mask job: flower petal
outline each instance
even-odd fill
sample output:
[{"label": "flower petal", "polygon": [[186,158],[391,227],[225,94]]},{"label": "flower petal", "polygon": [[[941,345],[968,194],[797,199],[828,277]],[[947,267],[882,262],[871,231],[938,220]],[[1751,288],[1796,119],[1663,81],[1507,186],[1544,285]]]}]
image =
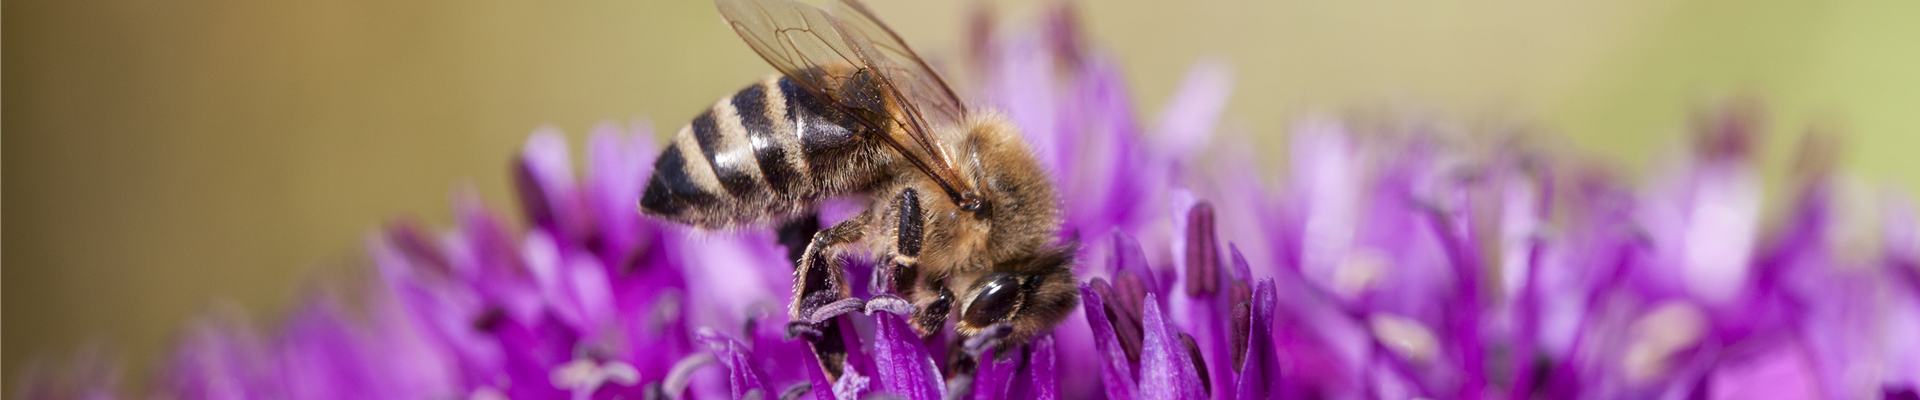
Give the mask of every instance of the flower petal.
[{"label": "flower petal", "polygon": [[1056,400],[1060,398],[1055,362],[1055,340],[1052,334],[1040,336],[1029,343],[1031,351],[1028,360],[1028,370],[1030,379],[1028,386],[1028,397],[1037,400]]},{"label": "flower petal", "polygon": [[1106,390],[1107,398],[1117,400],[1130,400],[1135,398],[1136,387],[1132,375],[1132,369],[1128,363],[1128,358],[1111,322],[1101,316],[1106,314],[1108,307],[1093,286],[1083,282],[1080,286],[1084,309],[1095,340],[1095,344],[1102,360],[1101,376]]},{"label": "flower petal", "polygon": [[1272,278],[1264,278],[1256,286],[1252,300],[1249,304],[1251,307],[1248,339],[1244,361],[1240,368],[1236,390],[1237,399],[1247,400],[1272,398],[1279,393],[1281,373],[1278,357],[1278,349],[1273,346],[1271,329],[1276,299],[1275,283]]},{"label": "flower petal", "polygon": [[[1117,346],[1122,350],[1128,365],[1138,365],[1143,332],[1140,327],[1140,315],[1135,311],[1128,309],[1124,300],[1127,296],[1127,292],[1110,285],[1104,280],[1096,278],[1090,283],[1091,289],[1109,302],[1104,303],[1102,312],[1088,314],[1094,319],[1100,319],[1110,327],[1110,332],[1114,334]],[[1137,283],[1139,279],[1131,279],[1134,275],[1128,273],[1121,276],[1123,283]],[[1129,376],[1134,375],[1131,366],[1127,371]]]},{"label": "flower petal", "polygon": [[1813,364],[1804,348],[1797,343],[1789,342],[1777,344],[1766,349],[1758,349],[1755,354],[1735,357],[1715,368],[1708,379],[1709,399],[1758,399],[1762,400],[1791,399],[1820,399],[1820,390]]},{"label": "flower petal", "polygon": [[1169,319],[1161,312],[1154,295],[1149,294],[1145,306],[1144,326],[1145,332],[1141,363],[1141,379],[1142,399],[1199,399],[1207,396],[1189,353]]},{"label": "flower petal", "polygon": [[588,173],[583,196],[596,228],[599,252],[613,270],[621,270],[627,267],[640,243],[642,216],[633,210],[646,181],[650,158],[659,153],[652,142],[653,134],[649,122],[637,121],[631,131],[623,132],[618,125],[607,123],[595,128],[588,147]]},{"label": "flower petal", "polygon": [[1131,299],[1135,304],[1130,304],[1134,312],[1139,312],[1138,302],[1143,300],[1146,293],[1167,293],[1170,289],[1169,282],[1161,282],[1160,276],[1148,263],[1146,254],[1137,240],[1128,234],[1116,231],[1113,237],[1113,249],[1114,253],[1110,263],[1110,269],[1116,278],[1115,284],[1117,289],[1122,288],[1119,277],[1125,273],[1131,273],[1140,280],[1144,292],[1136,293],[1130,292],[1122,294],[1135,295],[1139,297]]},{"label": "flower petal", "polygon": [[745,398],[749,392],[757,390],[764,395],[772,393],[765,380],[765,374],[760,367],[765,361],[755,359],[745,345],[732,337],[704,328],[696,334],[699,339],[708,345],[715,358],[729,370],[729,379],[732,390],[732,398],[738,399]]},{"label": "flower petal", "polygon": [[873,314],[874,323],[873,354],[876,369],[873,374],[880,379],[880,391],[905,397],[910,400],[940,400],[946,396],[944,381],[934,361],[930,356],[915,333],[902,316],[887,312],[877,312]]},{"label": "flower petal", "polygon": [[277,397],[283,387],[281,382],[275,382],[264,345],[237,312],[226,312],[224,317],[208,318],[190,330],[178,345],[165,375],[157,385],[164,388],[164,392],[177,394],[182,398],[221,400],[231,400]]},{"label": "flower petal", "polygon": [[530,136],[514,169],[517,192],[526,217],[535,225],[572,238],[581,238],[589,228],[585,225],[588,220],[584,215],[571,165],[570,157],[564,134],[556,128],[548,127],[538,130]]},{"label": "flower petal", "polygon": [[856,400],[861,398],[870,391],[872,379],[859,373],[858,369],[850,365],[843,370],[842,376],[833,385],[833,392],[838,400]]},{"label": "flower petal", "polygon": [[1235,245],[1229,244],[1235,270],[1241,278],[1236,280],[1230,285],[1225,303],[1230,306],[1228,339],[1230,355],[1230,366],[1235,373],[1241,371],[1248,351],[1249,339],[1252,335],[1253,289],[1246,284],[1245,278],[1249,269],[1247,261]]},{"label": "flower petal", "polygon": [[990,400],[1006,398],[1015,370],[1020,362],[1018,354],[1011,354],[1001,358],[998,350],[990,350],[980,355],[973,383],[973,398],[977,400]]},{"label": "flower petal", "polygon": [[812,350],[801,352],[803,361],[800,366],[807,371],[813,400],[835,400],[838,398],[833,391],[834,382],[830,381],[825,372],[819,367],[820,361]]},{"label": "flower petal", "polygon": [[1157,149],[1175,157],[1186,157],[1206,147],[1232,93],[1233,73],[1227,63],[1220,59],[1208,58],[1197,62],[1191,67],[1173,98],[1169,99],[1159,115]]}]

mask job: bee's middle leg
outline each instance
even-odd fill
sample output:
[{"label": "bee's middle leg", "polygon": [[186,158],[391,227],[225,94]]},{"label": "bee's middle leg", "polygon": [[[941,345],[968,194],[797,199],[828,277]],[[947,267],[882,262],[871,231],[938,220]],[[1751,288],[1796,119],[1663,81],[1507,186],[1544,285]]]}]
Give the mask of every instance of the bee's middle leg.
[{"label": "bee's middle leg", "polygon": [[812,240],[797,261],[794,273],[794,298],[787,330],[789,338],[798,337],[807,340],[828,377],[837,380],[842,373],[848,350],[842,336],[839,315],[860,310],[865,306],[862,300],[851,296],[840,255],[844,247],[860,240],[862,228],[870,217],[870,213],[863,213],[855,217],[812,235]]},{"label": "bee's middle leg", "polygon": [[863,213],[827,229],[816,232],[809,244],[796,262],[793,280],[795,298],[790,311],[793,322],[789,332],[801,325],[813,325],[849,311],[857,310],[863,305],[860,300],[852,297],[841,256],[845,247],[860,240],[862,236],[861,230],[870,218],[870,213]]},{"label": "bee's middle leg", "polygon": [[886,266],[882,268],[876,268],[875,286],[882,291],[912,299],[916,306],[912,312],[911,324],[922,337],[933,335],[943,329],[951,307],[953,295],[944,285],[932,284],[921,276],[919,268],[919,258],[925,239],[925,214],[915,189],[907,188],[896,195],[886,216],[895,223],[896,239]]}]

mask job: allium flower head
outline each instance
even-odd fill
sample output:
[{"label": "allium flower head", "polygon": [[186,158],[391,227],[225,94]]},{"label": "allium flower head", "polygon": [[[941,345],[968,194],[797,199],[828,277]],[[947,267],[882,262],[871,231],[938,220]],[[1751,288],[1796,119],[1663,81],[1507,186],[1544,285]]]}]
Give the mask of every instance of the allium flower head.
[{"label": "allium flower head", "polygon": [[[1837,206],[1855,192],[1826,168],[1811,168],[1778,208],[1767,205],[1753,161],[1764,114],[1744,104],[1708,112],[1698,121],[1696,151],[1640,189],[1545,152],[1510,143],[1481,149],[1427,121],[1360,121],[1311,116],[1297,119],[1286,155],[1237,147],[1240,137],[1214,134],[1233,81],[1224,62],[1198,61],[1166,108],[1148,123],[1135,111],[1116,62],[1080,33],[1070,9],[1061,7],[1031,29],[1000,28],[980,16],[970,44],[973,101],[1006,114],[1021,128],[1058,187],[1066,233],[1080,240],[1079,308],[1054,330],[1020,346],[973,355],[953,332],[922,338],[908,325],[913,304],[867,291],[871,259],[849,264],[855,297],[823,342],[846,347],[838,371],[827,371],[807,342],[787,335],[793,256],[770,231],[702,232],[641,216],[634,208],[658,150],[648,122],[597,127],[587,141],[584,169],[576,171],[562,132],[535,131],[513,165],[519,218],[506,217],[465,193],[456,196],[456,226],[440,230],[401,220],[366,239],[379,281],[360,302],[313,295],[274,329],[256,330],[239,317],[212,318],[185,331],[151,396],[184,399],[462,398],[466,399],[863,398],[1362,399],[1916,398],[1920,377],[1920,244],[1911,205],[1893,198],[1867,210]],[[111,390],[74,390],[36,380],[22,391],[30,398],[111,398]],[[1271,182],[1257,174],[1257,158],[1285,156],[1288,173]]]}]

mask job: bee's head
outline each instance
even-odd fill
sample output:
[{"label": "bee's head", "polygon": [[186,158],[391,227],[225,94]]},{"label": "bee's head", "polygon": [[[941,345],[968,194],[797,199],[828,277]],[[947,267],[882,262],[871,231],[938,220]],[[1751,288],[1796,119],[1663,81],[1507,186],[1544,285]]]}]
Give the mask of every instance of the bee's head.
[{"label": "bee's head", "polygon": [[1054,326],[1078,305],[1078,290],[1070,268],[1075,245],[1063,245],[1043,250],[1034,257],[1004,264],[991,273],[977,280],[958,298],[959,316],[956,327],[962,334],[971,335],[998,324],[1007,323],[1012,328],[1002,340],[1007,345],[1017,345]]}]

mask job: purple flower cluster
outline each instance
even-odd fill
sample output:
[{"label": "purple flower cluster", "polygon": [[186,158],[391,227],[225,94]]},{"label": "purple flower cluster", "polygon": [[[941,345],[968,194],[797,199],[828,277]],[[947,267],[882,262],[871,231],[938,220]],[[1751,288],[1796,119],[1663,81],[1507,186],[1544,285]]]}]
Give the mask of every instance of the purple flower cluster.
[{"label": "purple flower cluster", "polygon": [[[634,207],[657,150],[647,123],[596,128],[578,176],[560,132],[536,131],[514,165],[522,221],[508,221],[467,194],[457,199],[457,227],[442,232],[397,222],[367,241],[380,283],[350,303],[337,296],[314,296],[268,335],[235,318],[216,318],[188,330],[151,388],[151,397],[185,399],[485,398],[490,399],[811,398],[1403,399],[1785,399],[1920,398],[1920,246],[1912,211],[1904,206],[1842,206],[1851,188],[1814,161],[1770,220],[1753,158],[1763,118],[1750,107],[1733,106],[1701,117],[1698,149],[1641,189],[1517,144],[1477,145],[1434,124],[1306,118],[1292,129],[1288,174],[1276,185],[1258,175],[1259,154],[1242,145],[1211,145],[1232,81],[1224,65],[1200,62],[1153,125],[1140,124],[1115,63],[1081,38],[1070,9],[1060,8],[1034,31],[1001,31],[982,18],[971,46],[977,97],[1020,125],[1061,189],[1066,232],[1082,239],[1082,310],[1024,347],[973,359],[955,351],[951,333],[920,339],[898,309],[877,303],[843,317],[844,373],[832,381],[804,342],[784,337],[792,262],[769,232],[700,233],[640,216]],[[114,398],[111,390],[29,379],[25,398]],[[849,207],[828,207],[829,220]]]}]

